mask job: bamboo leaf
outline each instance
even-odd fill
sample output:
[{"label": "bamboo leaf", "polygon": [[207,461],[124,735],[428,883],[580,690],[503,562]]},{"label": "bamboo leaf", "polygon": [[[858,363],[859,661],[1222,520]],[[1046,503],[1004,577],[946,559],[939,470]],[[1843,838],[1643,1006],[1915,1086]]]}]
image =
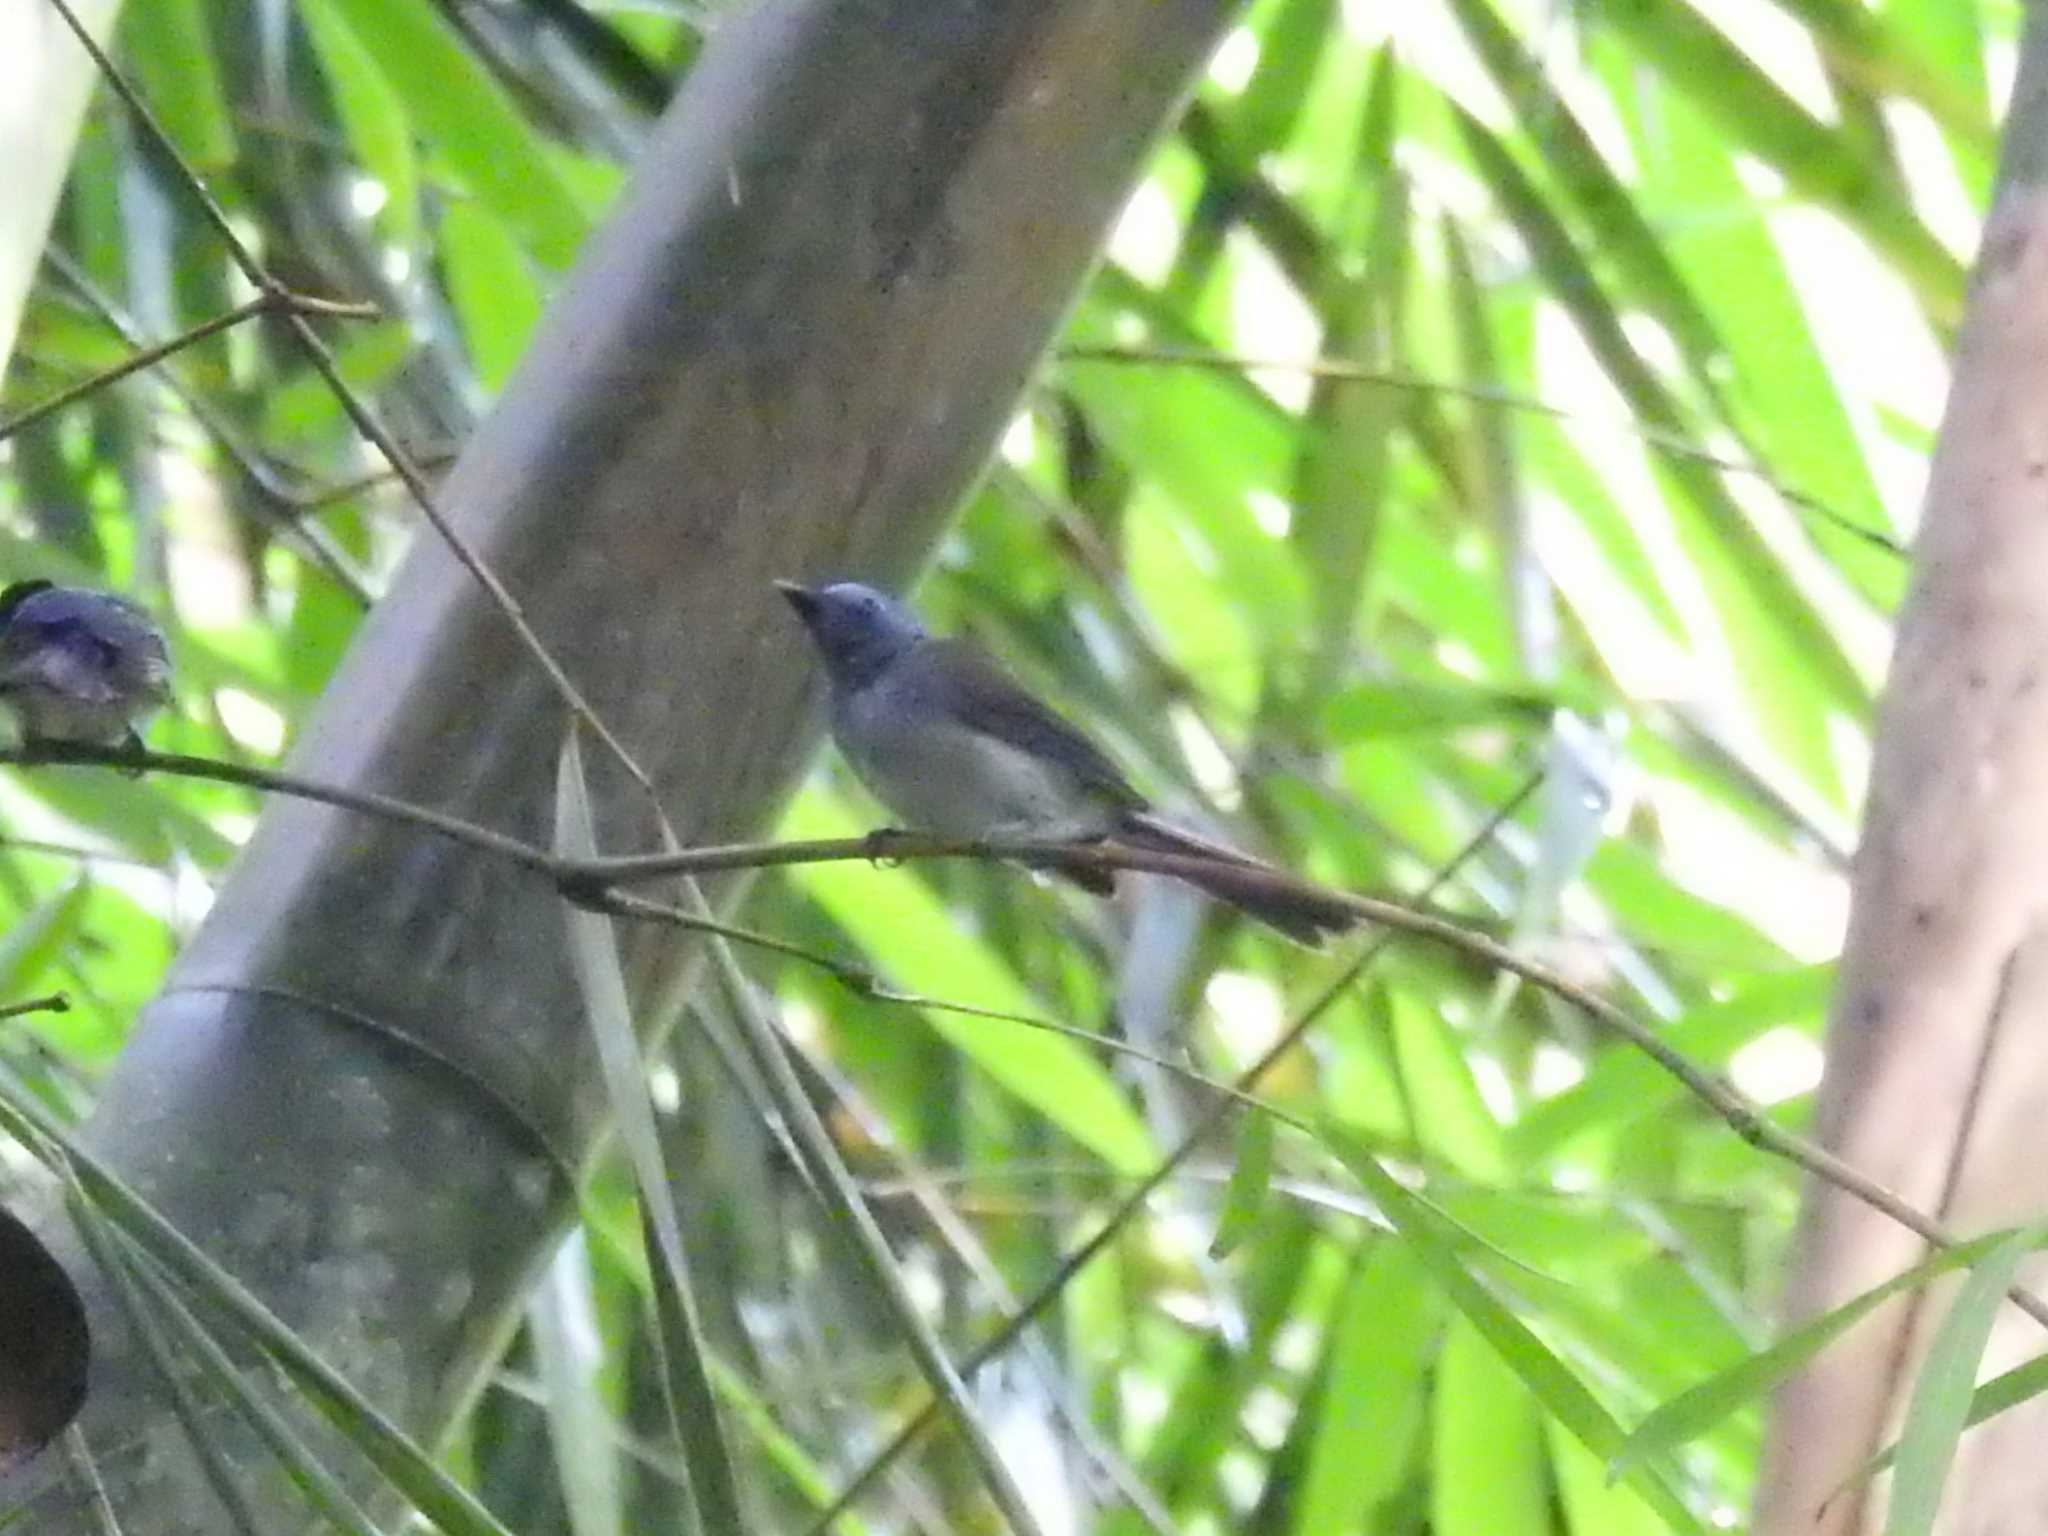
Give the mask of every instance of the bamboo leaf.
[{"label": "bamboo leaf", "polygon": [[[1720,632],[1743,659],[1741,674],[1751,700],[1772,740],[1824,793],[1840,794],[1839,772],[1823,727],[1828,702],[1863,715],[1869,708],[1869,690],[1838,639],[1709,468],[1685,456],[1664,456],[1657,462],[1681,536],[1720,615]],[[1509,211],[1552,291],[1570,310],[1592,350],[1638,416],[1662,433],[1685,437],[1683,417],[1668,391],[1630,341],[1620,318],[1567,233],[1496,137],[1468,113],[1456,113],[1462,137],[1481,173]]]},{"label": "bamboo leaf", "polygon": [[1398,1485],[1411,1443],[1424,1422],[1426,1371],[1441,1327],[1443,1306],[1411,1249],[1383,1240],[1369,1244],[1338,1304],[1319,1371],[1315,1422],[1296,1504],[1294,1530],[1301,1535],[1359,1527]]},{"label": "bamboo leaf", "polygon": [[1727,135],[1779,171],[1797,191],[1839,214],[1898,266],[1937,325],[1952,327],[1960,318],[1965,276],[1962,265],[1925,227],[1881,167],[1854,153],[1845,138],[1814,118],[1684,0],[1594,0],[1593,13],[1614,25],[1675,87],[1690,94]]},{"label": "bamboo leaf", "polygon": [[490,389],[501,389],[539,320],[545,296],[525,256],[500,220],[474,207],[457,205],[444,212],[440,227],[442,258],[446,266],[450,294],[480,380]]},{"label": "bamboo leaf", "polygon": [[333,0],[298,0],[299,10],[352,147],[364,170],[379,182],[385,198],[376,218],[379,229],[403,250],[416,246],[420,229],[420,171],[408,112],[401,97]]},{"label": "bamboo leaf", "polygon": [[[2048,1391],[2048,1355],[2040,1355],[1985,1381],[1971,1396],[1965,1427],[1972,1427]],[[1900,1447],[1895,1443],[1869,1461],[1850,1481],[1855,1482],[1874,1478],[1896,1464]]]},{"label": "bamboo leaf", "polygon": [[568,267],[590,224],[578,199],[558,173],[534,128],[463,46],[436,9],[410,0],[324,0],[346,23],[400,95],[421,136],[440,153],[476,196],[502,219],[537,262],[555,271]]},{"label": "bamboo leaf", "polygon": [[[654,1115],[631,1004],[609,917],[564,903],[570,950],[626,1156],[634,1171],[655,1296],[662,1369],[671,1418],[691,1471],[690,1496],[703,1531],[745,1530],[736,1476],[711,1385],[701,1322]],[[596,858],[595,824],[574,728],[565,736],[557,775],[556,848],[565,858]]]},{"label": "bamboo leaf", "polygon": [[1408,732],[1443,732],[1481,724],[1541,725],[1556,706],[1554,699],[1445,681],[1414,679],[1393,683],[1358,683],[1332,695],[1322,713],[1323,738],[1338,743],[1366,739],[1377,739]]},{"label": "bamboo leaf", "polygon": [[[1310,697],[1325,693],[1352,649],[1360,602],[1372,561],[1381,505],[1387,489],[1388,440],[1406,400],[1397,390],[1371,382],[1326,378],[1316,381],[1294,484],[1294,515],[1289,534],[1312,584],[1316,614],[1315,642],[1303,688]],[[1392,372],[1402,365],[1409,246],[1412,242],[1407,184],[1393,157],[1396,75],[1388,52],[1376,60],[1357,162],[1359,174],[1374,187],[1372,229],[1363,265],[1355,277],[1335,279],[1321,299],[1328,354],[1350,362]]]},{"label": "bamboo leaf", "polygon": [[1271,1116],[1253,1111],[1240,1116],[1233,1165],[1209,1251],[1211,1259],[1220,1259],[1234,1251],[1248,1236],[1265,1208],[1272,1180],[1275,1130]]},{"label": "bamboo leaf", "polygon": [[[1531,1107],[1508,1131],[1510,1158],[1517,1167],[1539,1163],[1581,1134],[1596,1127],[1626,1128],[1637,1117],[1668,1112],[1684,1093],[1657,1065],[1633,1049],[1617,1049],[1601,1053],[1581,1081]],[[1834,966],[1826,965],[1761,977],[1722,1000],[1702,1005],[1665,1027],[1668,1041],[1692,1060],[1706,1065],[1722,1065],[1737,1048],[1775,1027],[1810,1023],[1819,1018],[1833,988]]]},{"label": "bamboo leaf", "polygon": [[610,1419],[597,1387],[603,1352],[587,1253],[580,1231],[561,1243],[528,1307],[537,1375],[544,1388],[552,1451],[562,1487],[563,1502],[574,1536],[621,1536],[624,1527],[616,1458],[607,1434]]},{"label": "bamboo leaf", "polygon": [[1902,1425],[1885,1532],[1887,1536],[1925,1536],[1933,1530],[1949,1468],[1966,1421],[1975,1376],[1998,1311],[2023,1257],[2048,1239],[2048,1227],[2034,1226],[2013,1234],[1974,1265],[1938,1327],[1919,1370]]},{"label": "bamboo leaf", "polygon": [[1446,1331],[1432,1393],[1433,1462],[1430,1530],[1437,1536],[1547,1536],[1551,1529],[1541,1422],[1528,1392],[1470,1322],[1460,1317]]},{"label": "bamboo leaf", "polygon": [[1338,0],[1281,0],[1260,35],[1260,63],[1230,117],[1238,140],[1253,158],[1284,147],[1307,101],[1311,82],[1338,27]]},{"label": "bamboo leaf", "polygon": [[[199,1373],[235,1410],[325,1524],[347,1536],[380,1536],[376,1526],[281,1413],[252,1386],[245,1373],[154,1268],[152,1260],[126,1237],[97,1230],[103,1219],[83,1195],[72,1202],[81,1229],[123,1299],[123,1308],[155,1342],[151,1352],[162,1354],[167,1378],[179,1380],[170,1352],[174,1341],[196,1365]],[[238,1522],[253,1520],[234,1481],[234,1466],[213,1443],[215,1433],[201,1417],[197,1403],[189,1401],[182,1415],[216,1492]],[[189,1399],[189,1389],[180,1389],[181,1401]]]},{"label": "bamboo leaf", "polygon": [[40,1157],[46,1142],[57,1148],[97,1207],[182,1283],[231,1316],[290,1377],[306,1397],[375,1467],[447,1536],[512,1536],[473,1496],[454,1482],[433,1460],[245,1288],[79,1144],[7,1072],[0,1072],[0,1128]]},{"label": "bamboo leaf", "polygon": [[[1049,1013],[985,947],[964,936],[927,890],[906,875],[888,879],[852,864],[821,864],[802,868],[795,878],[860,944],[882,974],[928,995],[1032,1018]],[[968,1018],[935,1009],[922,1014],[931,1029],[996,1082],[1120,1172],[1143,1173],[1157,1158],[1142,1118],[1098,1064],[1068,1039],[999,1019]],[[782,835],[801,838],[850,835],[858,824],[817,797],[803,797],[793,806]]]},{"label": "bamboo leaf", "polygon": [[1488,70],[1515,109],[1517,120],[1533,137],[1546,165],[1576,202],[1589,226],[1599,231],[1602,255],[1615,263],[1625,283],[1671,331],[1696,378],[1707,382],[1726,344],[1671,258],[1666,241],[1655,231],[1640,202],[1613,169],[1532,53],[1501,19],[1490,0],[1450,0],[1460,24]]},{"label": "bamboo leaf", "polygon": [[[116,1248],[116,1239],[73,1179],[66,1206],[79,1237],[101,1272],[127,1327],[131,1330],[172,1401],[174,1411],[208,1482],[239,1536],[260,1536],[257,1519],[241,1490],[225,1452],[217,1444],[200,1405],[177,1365],[169,1338],[142,1295],[137,1278]],[[368,1536],[367,1528],[358,1528],[358,1536]],[[240,1386],[239,1378],[230,1375],[234,1386]]]},{"label": "bamboo leaf", "polygon": [[148,3],[124,9],[119,29],[124,55],[141,92],[180,151],[200,170],[218,170],[232,164],[239,150],[209,31],[204,0],[152,0]]},{"label": "bamboo leaf", "polygon": [[[1457,1253],[1456,1230],[1446,1218],[1412,1195],[1345,1131],[1326,1125],[1323,1138],[1382,1209],[1438,1286],[1530,1391],[1540,1405],[1596,1457],[1611,1458],[1625,1441],[1621,1427],[1572,1371],[1527,1326],[1466,1270]],[[1704,1536],[1705,1529],[1658,1474],[1640,1465],[1631,1470],[1629,1483],[1677,1531]]]},{"label": "bamboo leaf", "polygon": [[1946,1249],[1794,1330],[1772,1347],[1751,1356],[1657,1408],[1634,1431],[1609,1464],[1617,1477],[1631,1465],[1662,1455],[1709,1431],[1726,1417],[1767,1394],[1885,1300],[1922,1287],[1938,1277],[2002,1251],[2016,1234],[1999,1232]]}]

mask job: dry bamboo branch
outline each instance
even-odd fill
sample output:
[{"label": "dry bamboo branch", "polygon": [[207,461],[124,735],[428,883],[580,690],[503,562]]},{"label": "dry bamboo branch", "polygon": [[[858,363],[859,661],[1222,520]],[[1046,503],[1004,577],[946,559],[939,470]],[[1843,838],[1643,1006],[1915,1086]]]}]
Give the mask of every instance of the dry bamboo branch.
[{"label": "dry bamboo branch", "polygon": [[[595,860],[569,860],[488,828],[387,797],[316,783],[295,775],[201,758],[49,743],[35,749],[0,751],[0,763],[94,765],[203,778],[281,793],[408,825],[502,857],[549,880],[569,900],[628,915],[659,915],[622,900],[611,886],[682,875],[824,862],[943,859],[1014,862],[1037,867],[1125,870],[1181,877],[1204,872],[1223,861],[1126,847],[1114,842],[1052,843],[1035,840],[953,840],[894,830],[857,838],[735,844]],[[1329,890],[1276,870],[1265,877],[1290,890],[1313,891],[1370,923],[1437,943],[1551,994],[1640,1049],[1748,1142],[1855,1198],[1932,1245],[1951,1246],[1956,1239],[1940,1222],[1811,1140],[1783,1129],[1723,1078],[1697,1065],[1623,1008],[1495,939],[1441,916],[1388,900]],[[2017,1285],[2007,1294],[2028,1315],[2048,1327],[2048,1302]]]}]

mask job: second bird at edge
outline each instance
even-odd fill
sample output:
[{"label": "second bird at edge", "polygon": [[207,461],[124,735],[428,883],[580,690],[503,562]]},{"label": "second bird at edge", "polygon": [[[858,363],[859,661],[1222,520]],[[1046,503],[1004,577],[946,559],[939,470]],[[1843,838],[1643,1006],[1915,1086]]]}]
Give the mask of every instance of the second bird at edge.
[{"label": "second bird at edge", "polygon": [[141,751],[140,729],[170,698],[171,665],[163,633],[146,610],[114,594],[53,584],[45,580],[23,580],[0,589],[0,700],[16,717],[24,747],[58,741]]}]

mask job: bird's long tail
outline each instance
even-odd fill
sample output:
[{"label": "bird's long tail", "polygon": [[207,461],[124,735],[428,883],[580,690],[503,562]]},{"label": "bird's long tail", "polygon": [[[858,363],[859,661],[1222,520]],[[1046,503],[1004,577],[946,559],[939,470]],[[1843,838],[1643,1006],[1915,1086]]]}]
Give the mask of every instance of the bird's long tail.
[{"label": "bird's long tail", "polygon": [[1334,895],[1241,852],[1174,825],[1142,810],[1123,815],[1114,838],[1135,848],[1218,861],[1232,868],[1213,865],[1198,872],[1175,871],[1173,875],[1301,943],[1316,946],[1329,934],[1349,929],[1359,922],[1359,915]]}]

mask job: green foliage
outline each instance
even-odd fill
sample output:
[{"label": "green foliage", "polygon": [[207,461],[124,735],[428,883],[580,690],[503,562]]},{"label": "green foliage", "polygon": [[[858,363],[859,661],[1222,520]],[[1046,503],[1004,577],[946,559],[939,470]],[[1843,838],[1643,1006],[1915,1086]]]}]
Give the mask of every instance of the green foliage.
[{"label": "green foliage", "polygon": [[[1845,844],[1942,382],[1933,363],[1960,316],[1965,215],[1988,195],[1995,73],[2017,6],[1783,0],[1764,44],[1686,1],[1258,0],[1150,169],[918,600],[937,627],[974,632],[1117,753],[1158,801],[1348,889],[1414,897],[1531,774],[1583,774],[1520,807],[1428,900],[1597,990],[1803,1127],[1843,912]],[[1163,1513],[1183,1529],[1492,1536],[1697,1531],[1740,1515],[1755,1479],[1768,1391],[1886,1296],[1975,1264],[1937,1339],[1898,1457],[1931,1495],[1964,1421],[2043,1390],[2035,1367],[1969,1392],[1989,1309],[2023,1244],[1989,1237],[1770,1342],[1798,1179],[1569,1007],[1452,952],[1397,940],[1253,1089],[1318,1134],[1244,1117],[1129,1217],[973,1401],[1004,1451],[1052,1433],[1083,1529],[1132,1533]],[[605,919],[577,928],[625,1131],[587,1192],[576,1262],[437,1460],[295,1347],[291,1333],[83,1163],[73,1195],[136,1318],[262,1438],[331,1529],[367,1523],[217,1343],[239,1326],[362,1455],[447,1531],[659,1530],[739,1498],[801,1530],[934,1393],[905,1347],[905,1308],[837,1239],[849,1217],[794,1168],[774,1102],[675,1056],[639,1063]],[[1149,886],[1110,909],[1007,868],[835,864],[762,876],[746,919],[872,983],[763,951],[740,960],[806,1054],[805,1080],[932,1327],[959,1361],[1089,1237],[1211,1101],[1315,997],[1340,964],[1208,913],[1182,950],[1127,942],[1172,927]],[[145,96],[268,263],[317,295],[377,300],[382,321],[318,320],[349,377],[429,461],[458,452],[620,185],[660,90],[685,77],[700,41],[688,7],[293,0],[278,71],[226,0],[136,0],[118,42]],[[278,335],[244,327],[56,413],[10,440],[0,567],[136,591],[171,627],[181,690],[154,743],[223,759],[276,760],[419,524],[322,382]],[[0,968],[9,998],[63,989],[74,1010],[1,1023],[8,1123],[44,1150],[107,1064],[252,823],[254,797],[216,784],[51,769],[0,778]],[[247,296],[196,209],[105,97],[95,106],[0,404],[7,417]],[[836,1529],[972,1529],[988,1514],[958,1434],[934,1435]],[[789,811],[788,836],[859,831],[875,809],[828,759]],[[504,1470],[544,1436],[555,1447],[541,1493]],[[1918,1496],[1894,1509],[1900,1531],[1932,1518]],[[711,1004],[691,1025],[730,1053]]]}]

